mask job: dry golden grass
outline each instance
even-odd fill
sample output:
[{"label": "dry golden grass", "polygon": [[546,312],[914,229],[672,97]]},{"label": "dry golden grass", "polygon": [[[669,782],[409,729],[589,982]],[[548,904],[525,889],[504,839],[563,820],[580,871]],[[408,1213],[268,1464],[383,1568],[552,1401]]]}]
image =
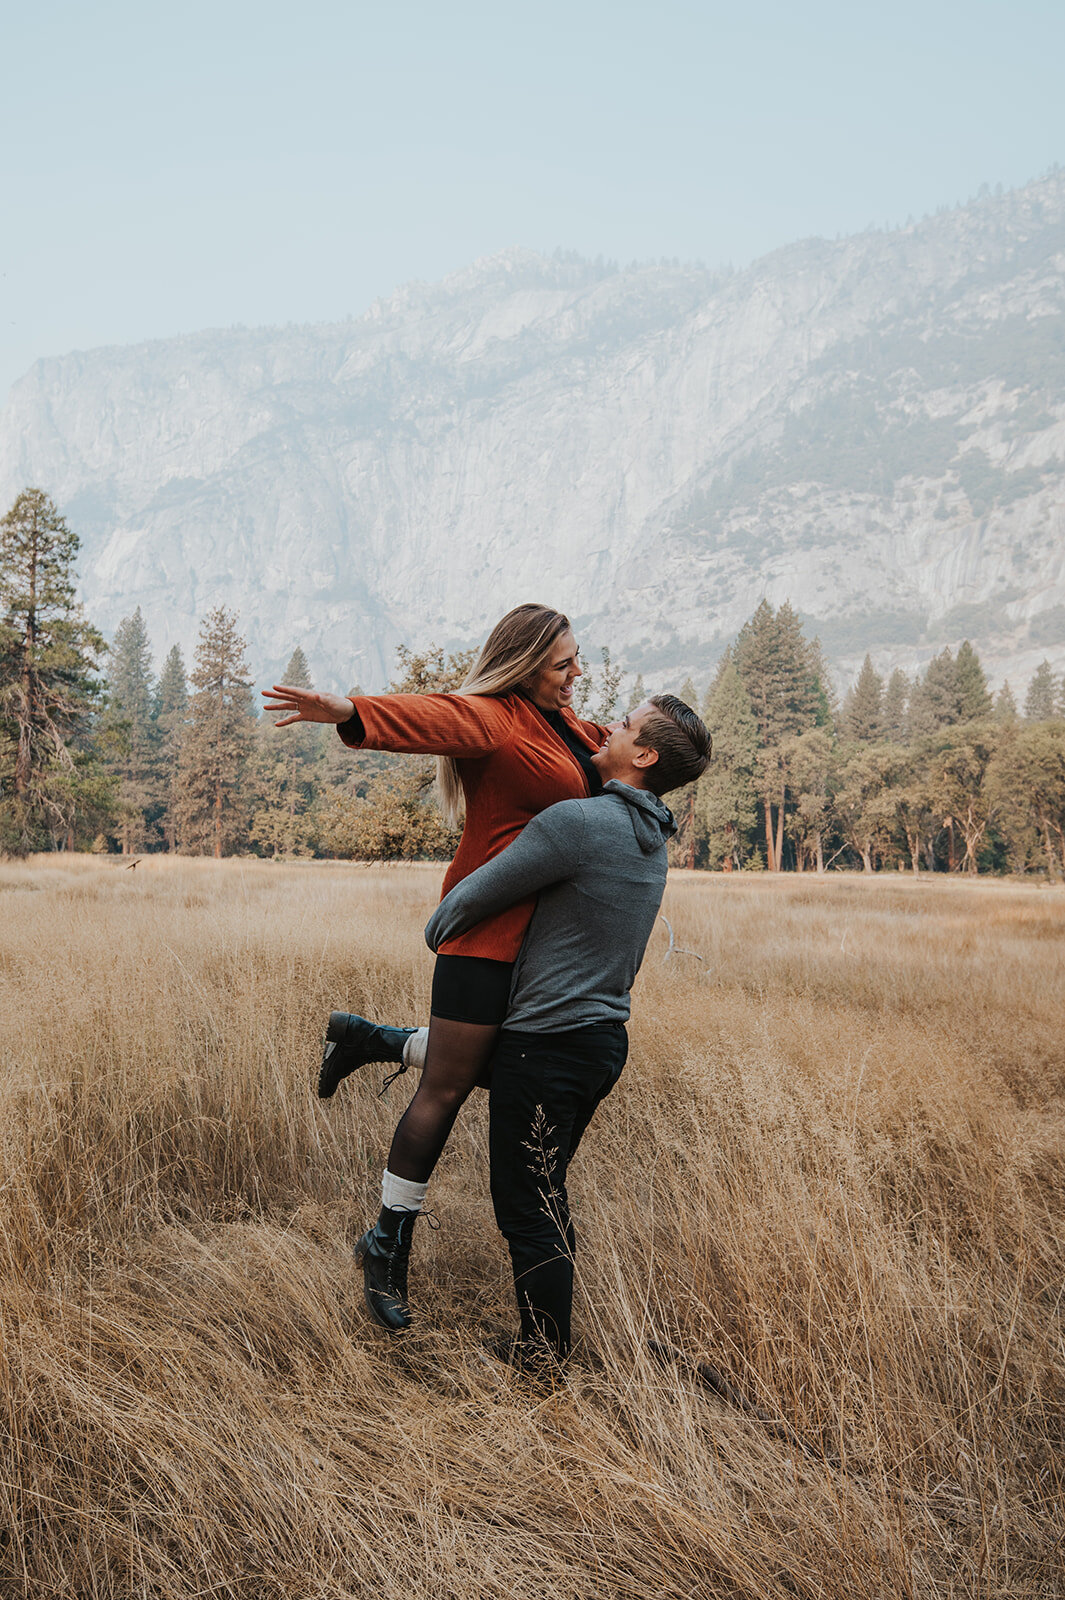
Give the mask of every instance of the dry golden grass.
[{"label": "dry golden grass", "polygon": [[[433,1184],[440,1231],[420,1228],[411,1276],[419,1329],[393,1343],[367,1323],[349,1245],[376,1207],[380,1162],[409,1088],[401,1079],[383,1100],[372,1068],[321,1107],[311,1092],[324,1013],[339,1004],[401,1022],[425,1015],[431,964],[419,931],[438,889],[439,869],[146,860],[135,871],[87,857],[0,867],[4,1172],[0,1211],[0,1595],[346,1600],[346,1596],[627,1598],[1051,1596],[1065,1593],[1062,1113],[1065,897],[1022,886],[675,876],[666,906],[685,954],[670,958],[660,928],[638,987],[629,1066],[576,1161],[571,1182],[582,1243],[577,1321],[587,1339],[566,1389],[537,1397],[480,1354],[486,1333],[511,1322],[509,1274],[486,1194],[484,1103],[470,1104]],[[805,1445],[710,1393],[691,1364],[655,1361],[654,1338],[715,1366]]]}]

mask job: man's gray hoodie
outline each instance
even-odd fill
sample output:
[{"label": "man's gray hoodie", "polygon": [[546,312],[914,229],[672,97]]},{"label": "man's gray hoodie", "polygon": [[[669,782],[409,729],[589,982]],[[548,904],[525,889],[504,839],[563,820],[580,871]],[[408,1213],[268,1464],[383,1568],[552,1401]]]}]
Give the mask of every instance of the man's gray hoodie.
[{"label": "man's gray hoodie", "polygon": [[628,1020],[630,991],[661,905],[667,870],[666,843],[677,827],[670,811],[654,793],[611,780],[599,797],[560,802],[534,818],[506,850],[463,880],[443,900],[426,926],[426,941],[433,950],[511,904],[536,893],[539,900],[515,967],[505,1028],[535,1033],[557,1032]]}]

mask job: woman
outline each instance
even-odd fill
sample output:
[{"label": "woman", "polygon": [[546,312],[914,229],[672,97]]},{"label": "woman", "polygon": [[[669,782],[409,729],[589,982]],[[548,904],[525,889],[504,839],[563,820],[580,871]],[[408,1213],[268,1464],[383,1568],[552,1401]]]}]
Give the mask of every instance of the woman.
[{"label": "woman", "polygon": [[[599,780],[590,758],[609,730],[577,719],[572,709],[574,683],[582,674],[577,643],[565,615],[532,603],[512,610],[497,624],[457,694],[342,697],[280,686],[266,693],[269,710],[284,713],[277,726],[303,721],[335,723],[342,739],[353,748],[436,755],[443,807],[454,822],[466,813],[460,845],[444,879],[442,893],[506,847],[532,817],[556,802],[599,792]],[[383,1180],[381,1216],[355,1248],[363,1260],[367,1304],[376,1321],[394,1332],[410,1325],[405,1275],[414,1222],[424,1203],[427,1184],[464,1100],[483,1077],[506,1011],[512,969],[535,904],[530,901],[511,908],[442,947],[434,971],[430,1024],[422,1080],[394,1135]],[[333,1013],[319,1091],[325,1098],[352,1067],[373,1059],[401,1059],[408,1030],[376,1029],[359,1018]]]}]

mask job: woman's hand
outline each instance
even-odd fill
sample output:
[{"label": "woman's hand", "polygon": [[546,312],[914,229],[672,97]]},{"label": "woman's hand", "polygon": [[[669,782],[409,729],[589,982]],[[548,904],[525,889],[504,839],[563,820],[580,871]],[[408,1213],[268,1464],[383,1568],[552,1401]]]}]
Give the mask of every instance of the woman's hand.
[{"label": "woman's hand", "polygon": [[322,723],[338,725],[348,721],[353,716],[354,706],[351,699],[338,695],[282,685],[261,692],[265,700],[265,710],[271,713],[288,713],[275,722],[275,727],[284,727],[294,723]]}]

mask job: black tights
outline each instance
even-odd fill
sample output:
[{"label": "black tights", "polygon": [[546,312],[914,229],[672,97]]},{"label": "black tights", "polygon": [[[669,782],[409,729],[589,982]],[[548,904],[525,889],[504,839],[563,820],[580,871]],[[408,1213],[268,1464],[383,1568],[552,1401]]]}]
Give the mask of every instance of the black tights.
[{"label": "black tights", "polygon": [[390,1148],[387,1166],[392,1175],[414,1182],[428,1182],[460,1110],[474,1087],[488,1087],[488,1067],[499,1031],[498,1026],[466,1023],[431,1015],[425,1064],[419,1087],[398,1124]]}]

